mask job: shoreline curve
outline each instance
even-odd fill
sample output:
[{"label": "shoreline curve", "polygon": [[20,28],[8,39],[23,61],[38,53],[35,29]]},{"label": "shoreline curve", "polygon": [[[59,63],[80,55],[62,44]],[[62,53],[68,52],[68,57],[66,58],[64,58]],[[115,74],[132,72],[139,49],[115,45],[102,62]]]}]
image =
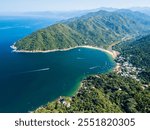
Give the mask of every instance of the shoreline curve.
[{"label": "shoreline curve", "polygon": [[40,50],[29,51],[25,50],[17,50],[17,47],[15,47],[15,43],[11,46],[9,46],[13,49],[12,52],[21,53],[46,53],[60,51],[66,51],[71,50],[77,48],[86,48],[99,50],[107,53],[111,55],[114,60],[119,54],[120,53],[114,50],[111,50],[111,51],[98,47],[88,46],[90,45],[80,46],[72,47],[63,49],[59,49],[47,50],[44,51]]}]

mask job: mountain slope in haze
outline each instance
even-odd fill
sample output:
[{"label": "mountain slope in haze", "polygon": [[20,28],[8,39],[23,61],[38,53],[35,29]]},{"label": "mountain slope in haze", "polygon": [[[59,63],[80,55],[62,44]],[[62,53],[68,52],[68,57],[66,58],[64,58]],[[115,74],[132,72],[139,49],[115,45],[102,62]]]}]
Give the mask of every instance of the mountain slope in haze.
[{"label": "mountain slope in haze", "polygon": [[61,23],[57,24],[51,26],[33,33],[30,35],[16,42],[15,46],[17,50],[36,51],[41,51],[57,49],[61,49],[73,47],[81,45],[88,45],[102,47],[106,47],[112,43],[113,42],[121,40],[123,37],[132,36],[136,36],[145,33],[150,30],[150,17],[146,15],[142,17],[142,20],[139,20],[143,14],[126,10],[122,11],[118,11],[112,12],[103,11],[93,12],[88,14],[81,17],[73,18],[69,20],[63,21]]},{"label": "mountain slope in haze", "polygon": [[149,19],[150,21],[149,17],[150,18],[149,16],[143,13],[140,13],[136,11],[134,12],[129,10],[123,9],[116,11],[117,12],[120,14],[120,13],[126,18],[130,20],[132,20],[136,21],[136,22],[142,30],[148,31],[144,28],[149,28],[150,23]]},{"label": "mountain slope in haze", "polygon": [[150,7],[133,7],[135,8],[130,8],[130,10],[135,11],[137,11],[145,14],[150,16]]}]

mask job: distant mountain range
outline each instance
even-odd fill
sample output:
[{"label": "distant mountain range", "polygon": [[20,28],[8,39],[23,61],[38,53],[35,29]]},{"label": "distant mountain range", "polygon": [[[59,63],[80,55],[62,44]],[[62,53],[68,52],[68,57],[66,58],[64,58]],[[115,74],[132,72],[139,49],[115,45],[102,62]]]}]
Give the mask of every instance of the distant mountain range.
[{"label": "distant mountain range", "polygon": [[[102,10],[106,11],[111,12],[118,10],[117,8],[110,8],[106,7],[102,7],[100,8],[92,9],[88,10],[84,10],[68,11],[44,11],[28,12],[0,12],[0,16],[21,16],[36,17],[42,17],[62,19],[66,19],[75,17],[79,17],[83,15],[85,15],[91,12],[96,12]],[[148,15],[150,15],[150,7],[131,7],[133,8],[129,8],[129,10],[134,11],[136,11],[147,14]]]},{"label": "distant mountain range", "polygon": [[146,14],[150,16],[150,7],[144,7],[146,8],[142,7],[144,8],[140,7],[142,8],[138,7],[133,7],[135,8],[132,8],[129,10],[136,11]]},{"label": "distant mountain range", "polygon": [[41,17],[55,19],[60,19],[60,20],[62,19],[64,19],[62,20],[67,19],[75,17],[79,17],[83,15],[85,15],[91,12],[96,12],[100,10],[110,11],[114,11],[118,9],[112,8],[107,8],[103,7],[101,8],[93,9],[89,10],[85,10],[71,11],[44,11],[28,12],[0,12],[0,16],[16,16],[20,17],[18,16],[34,17]]},{"label": "distant mountain range", "polygon": [[83,45],[88,45],[100,47],[106,47],[112,43],[116,41],[118,41],[125,37],[142,35],[148,33],[150,30],[150,16],[148,16],[144,14],[139,12],[135,12],[128,10],[118,10],[113,12],[103,11],[101,10],[97,12],[92,12],[82,16],[69,19],[48,27],[35,32],[28,36],[16,42],[15,46],[17,50],[36,51],[41,51],[57,49],[61,49],[73,47]]}]

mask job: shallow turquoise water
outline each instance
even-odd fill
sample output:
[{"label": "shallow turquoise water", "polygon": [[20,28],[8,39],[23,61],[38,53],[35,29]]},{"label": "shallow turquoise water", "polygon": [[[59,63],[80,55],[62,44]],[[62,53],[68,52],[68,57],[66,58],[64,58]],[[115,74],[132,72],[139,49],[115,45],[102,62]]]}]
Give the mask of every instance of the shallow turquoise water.
[{"label": "shallow turquoise water", "polygon": [[62,51],[47,53],[12,53],[10,47],[15,41],[21,38],[38,29],[54,23],[56,21],[49,21],[45,19],[39,20],[41,24],[39,26],[36,19],[31,19],[31,21],[25,18],[19,18],[11,20],[6,19],[4,20],[0,20],[0,81],[0,112],[27,112],[33,110],[38,107],[45,104],[49,101],[51,101],[61,96],[70,96],[77,91],[79,82],[86,76],[92,74],[98,74],[105,73],[112,69],[115,65],[115,63],[111,57],[105,53],[98,50],[83,48],[78,48],[67,51],[61,52]]}]

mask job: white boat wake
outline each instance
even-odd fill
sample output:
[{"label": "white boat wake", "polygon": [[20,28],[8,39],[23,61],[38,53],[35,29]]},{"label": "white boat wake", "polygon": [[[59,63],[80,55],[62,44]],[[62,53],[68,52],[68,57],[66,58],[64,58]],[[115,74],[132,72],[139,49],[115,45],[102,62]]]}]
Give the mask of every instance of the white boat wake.
[{"label": "white boat wake", "polygon": [[95,66],[88,68],[91,69],[91,70],[97,68],[101,67],[99,66]]},{"label": "white boat wake", "polygon": [[82,60],[86,58],[77,57],[76,59],[78,60]]},{"label": "white boat wake", "polygon": [[30,71],[22,72],[22,74],[27,73],[31,73],[44,71],[47,71],[51,68],[42,68],[44,69],[39,69]]}]

